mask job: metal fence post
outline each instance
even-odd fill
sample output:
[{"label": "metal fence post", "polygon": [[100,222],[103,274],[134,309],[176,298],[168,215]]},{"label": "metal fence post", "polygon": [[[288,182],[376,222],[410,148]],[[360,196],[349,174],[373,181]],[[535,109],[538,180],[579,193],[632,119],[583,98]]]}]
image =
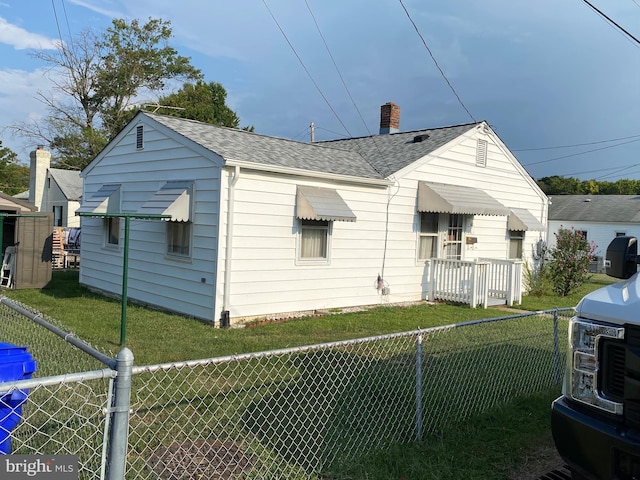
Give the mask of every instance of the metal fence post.
[{"label": "metal fence post", "polygon": [[125,478],[127,446],[128,446],[128,438],[130,403],[131,385],[133,362],[134,358],[132,352],[127,348],[123,348],[118,354],[116,358],[117,365],[116,366],[117,374],[114,387],[114,400],[110,412],[112,414],[111,429],[109,437],[108,470],[107,480],[121,480]]},{"label": "metal fence post", "polygon": [[560,366],[559,336],[558,313],[558,309],[556,308],[553,313],[553,334],[554,350],[553,369],[554,367],[553,376],[553,380],[556,385],[560,382],[561,377]]},{"label": "metal fence post", "polygon": [[420,330],[418,332],[416,342],[416,441],[422,441],[423,432],[422,431],[422,334]]}]

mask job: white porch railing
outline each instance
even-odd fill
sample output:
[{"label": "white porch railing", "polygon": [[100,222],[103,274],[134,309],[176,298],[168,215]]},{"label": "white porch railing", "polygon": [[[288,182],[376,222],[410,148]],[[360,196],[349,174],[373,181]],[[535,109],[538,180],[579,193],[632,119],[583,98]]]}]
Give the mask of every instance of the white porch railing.
[{"label": "white porch railing", "polygon": [[520,303],[522,298],[522,261],[487,259],[482,259],[475,261],[469,261],[438,259],[431,259],[428,299],[468,304],[473,308],[479,305],[486,309],[492,298],[504,302],[509,306]]}]

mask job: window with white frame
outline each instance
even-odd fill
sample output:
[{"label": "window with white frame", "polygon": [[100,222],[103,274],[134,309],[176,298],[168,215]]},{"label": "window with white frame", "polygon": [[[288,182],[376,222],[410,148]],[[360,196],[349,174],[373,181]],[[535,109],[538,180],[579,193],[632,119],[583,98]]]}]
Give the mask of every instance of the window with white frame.
[{"label": "window with white frame", "polygon": [[191,254],[191,222],[183,222],[169,221],[167,224],[167,254],[184,257],[189,257]]},{"label": "window with white frame", "polygon": [[420,227],[419,234],[418,257],[419,260],[424,260],[437,257],[438,231],[438,213],[420,212]]},{"label": "window with white frame", "polygon": [[445,258],[447,259],[462,260],[462,244],[463,232],[464,216],[460,214],[449,214],[449,222],[447,230],[447,236],[444,248]]},{"label": "window with white frame", "polygon": [[105,240],[105,244],[109,246],[115,246],[119,245],[120,229],[120,217],[108,217],[104,219]]},{"label": "window with white frame", "polygon": [[331,222],[322,220],[310,220],[300,219],[299,249],[298,256],[300,260],[305,261],[328,262],[329,258],[329,250],[330,230]]},{"label": "window with white frame", "polygon": [[626,236],[626,232],[622,231],[616,231],[615,234],[616,237],[622,237]]},{"label": "window with white frame", "polygon": [[508,259],[517,259],[519,260],[523,258],[523,244],[525,232],[523,231],[513,231],[509,231],[509,246]]}]

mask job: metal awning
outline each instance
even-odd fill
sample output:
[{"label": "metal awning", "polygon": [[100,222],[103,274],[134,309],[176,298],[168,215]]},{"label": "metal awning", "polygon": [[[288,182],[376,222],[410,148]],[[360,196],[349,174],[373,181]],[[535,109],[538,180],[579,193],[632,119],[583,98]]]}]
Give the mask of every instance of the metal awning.
[{"label": "metal awning", "polygon": [[513,231],[542,231],[546,230],[545,226],[538,220],[526,209],[512,208],[510,211],[508,219],[508,230]]},{"label": "metal awning", "polygon": [[418,212],[465,214],[492,215],[508,215],[510,210],[482,190],[470,187],[428,182],[419,182],[418,187]]},{"label": "metal awning", "polygon": [[170,215],[164,220],[183,222],[187,222],[191,220],[191,207],[192,203],[191,199],[193,192],[193,181],[167,181],[141,208],[140,213],[145,214],[151,214]]},{"label": "metal awning", "polygon": [[298,186],[296,200],[296,215],[298,219],[333,221],[356,221],[356,216],[335,189],[331,189],[307,186]]},{"label": "metal awning", "polygon": [[76,214],[114,214],[120,212],[120,184],[108,184],[100,187],[100,189],[87,200],[83,200],[83,204],[80,208],[76,210]]}]

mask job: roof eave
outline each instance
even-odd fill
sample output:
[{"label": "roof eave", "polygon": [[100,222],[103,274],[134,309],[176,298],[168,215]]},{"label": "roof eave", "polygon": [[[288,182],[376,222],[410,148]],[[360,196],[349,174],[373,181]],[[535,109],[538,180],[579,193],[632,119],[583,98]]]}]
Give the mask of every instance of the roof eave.
[{"label": "roof eave", "polygon": [[225,165],[229,167],[239,167],[259,171],[307,177],[311,177],[323,180],[327,180],[341,182],[355,183],[373,186],[386,187],[394,184],[394,181],[382,178],[376,179],[377,178],[358,177],[350,175],[345,175],[314,171],[303,169],[270,165],[231,159],[225,159]]}]

